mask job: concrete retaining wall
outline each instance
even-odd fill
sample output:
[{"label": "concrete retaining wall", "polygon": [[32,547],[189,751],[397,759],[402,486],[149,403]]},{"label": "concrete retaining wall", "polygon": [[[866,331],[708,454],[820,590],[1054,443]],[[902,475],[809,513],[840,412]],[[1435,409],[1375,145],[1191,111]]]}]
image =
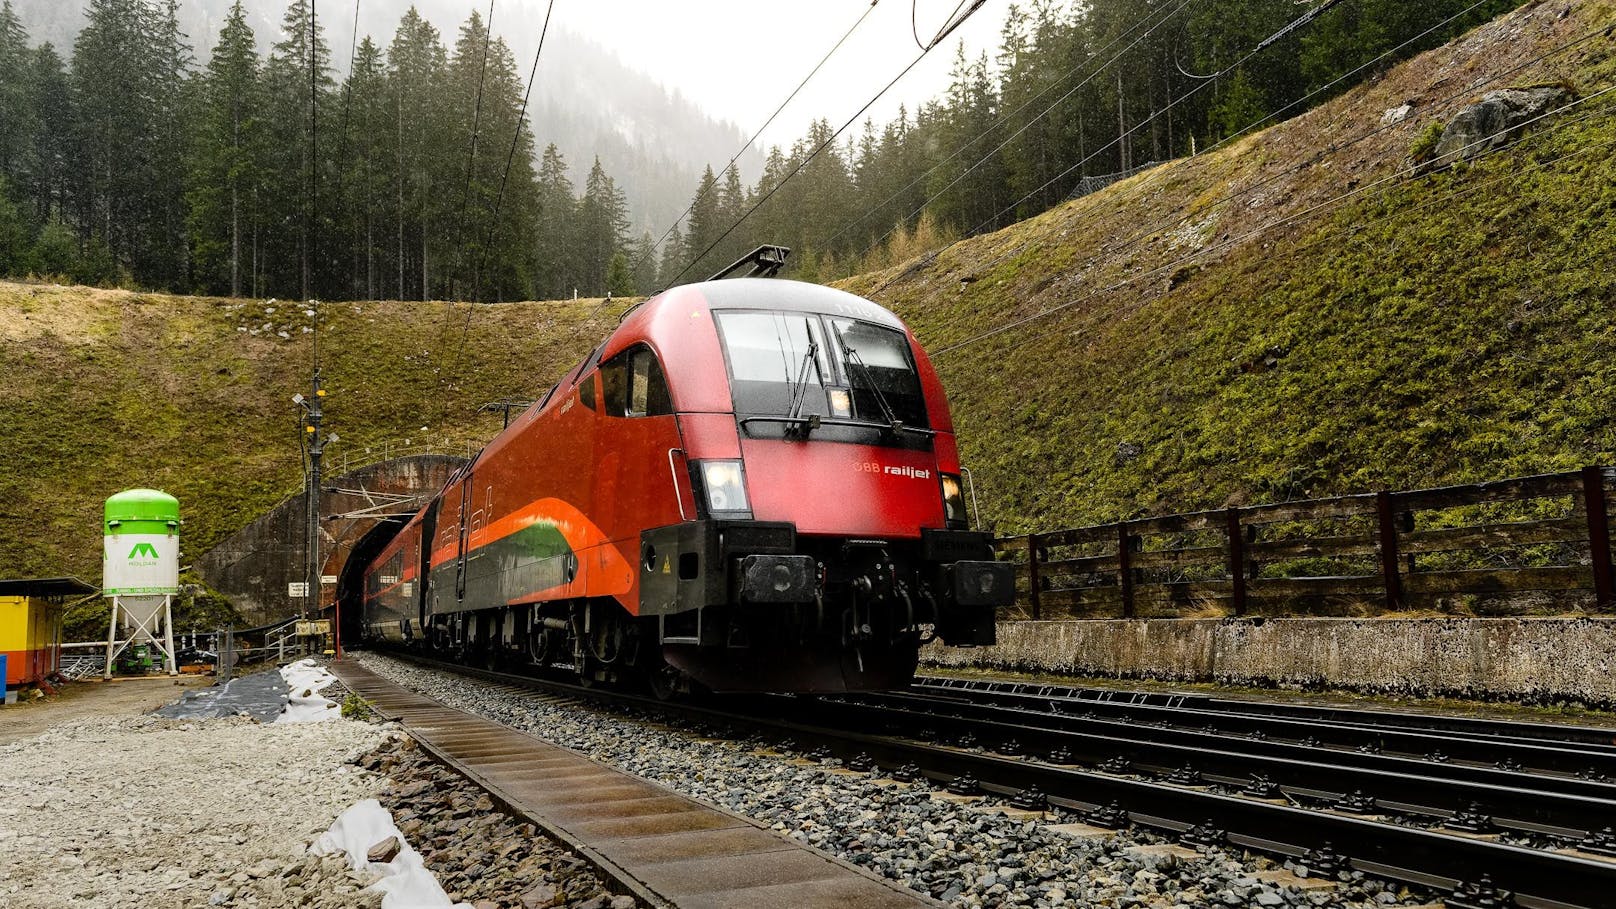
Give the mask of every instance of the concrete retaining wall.
[{"label": "concrete retaining wall", "polygon": [[1016,621],[998,625],[998,646],[963,650],[932,645],[923,656],[931,665],[982,668],[1131,679],[1208,682],[1261,687],[1331,688],[1371,693],[1512,700],[1533,703],[1573,702],[1597,706],[1616,706],[1616,618],[1386,619],[1293,618],[1259,620],[1210,619]]}]

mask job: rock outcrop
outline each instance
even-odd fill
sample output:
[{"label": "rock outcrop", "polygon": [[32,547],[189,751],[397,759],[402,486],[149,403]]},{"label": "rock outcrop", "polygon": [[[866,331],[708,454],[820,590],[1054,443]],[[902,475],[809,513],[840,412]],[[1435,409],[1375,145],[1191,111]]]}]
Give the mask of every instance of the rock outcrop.
[{"label": "rock outcrop", "polygon": [[1433,163],[1442,166],[1473,159],[1502,146],[1516,135],[1519,128],[1570,101],[1573,95],[1564,87],[1551,85],[1497,90],[1487,94],[1478,102],[1463,108],[1446,126],[1434,154]]}]

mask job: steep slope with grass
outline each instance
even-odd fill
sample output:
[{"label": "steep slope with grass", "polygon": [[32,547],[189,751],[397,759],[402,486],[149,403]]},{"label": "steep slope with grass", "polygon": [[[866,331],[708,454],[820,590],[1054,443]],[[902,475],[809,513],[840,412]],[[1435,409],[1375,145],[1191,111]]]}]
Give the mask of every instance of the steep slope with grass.
[{"label": "steep slope with grass", "polygon": [[[910,318],[944,375],[984,507],[1003,532],[1254,501],[1481,479],[1616,461],[1616,120],[1601,90],[1616,82],[1616,0],[1535,3],[1397,68],[1308,114],[1232,145],[1158,168],[1019,225],[847,283]],[[309,320],[297,304],[156,296],[113,291],[0,284],[0,551],[7,575],[98,572],[98,509],[105,494],[130,485],[162,486],[180,497],[186,513],[186,552],[197,555],[300,486],[293,393],[307,388]],[[491,437],[499,419],[474,413],[481,402],[535,396],[611,328],[618,308],[587,302],[478,307],[461,346],[466,307],[403,303],[328,304],[321,309],[335,456],[406,439],[462,445]],[[1493,88],[1554,82],[1589,100],[1534,125],[1511,145],[1462,168],[1414,175],[1410,155],[1423,135]]]},{"label": "steep slope with grass", "polygon": [[[1616,461],[1616,117],[1603,90],[1616,82],[1616,2],[1531,4],[1305,115],[1233,145],[1164,166],[1006,230],[959,243],[890,271],[854,278],[844,286],[894,307],[914,325],[944,375],[984,507],[1003,531],[1051,528],[1159,512],[1499,477]],[[1561,83],[1585,101],[1533,125],[1510,145],[1466,166],[1416,175],[1409,155],[1424,134],[1494,88]]]},{"label": "steep slope with grass", "polygon": [[[162,487],[180,498],[185,521],[182,543],[187,557],[199,554],[302,486],[302,470],[293,393],[308,391],[312,322],[303,306],[282,301],[245,301],[0,283],[0,514],[0,546],[6,577],[71,572],[98,579],[100,502],[110,493],[135,484]],[[501,418],[475,412],[482,402],[535,397],[600,339],[621,307],[587,301],[476,307],[431,303],[330,303],[321,305],[321,355],[328,387],[327,428],[341,437],[327,452],[331,461],[378,456],[383,444],[430,443],[461,450],[498,432]]]}]

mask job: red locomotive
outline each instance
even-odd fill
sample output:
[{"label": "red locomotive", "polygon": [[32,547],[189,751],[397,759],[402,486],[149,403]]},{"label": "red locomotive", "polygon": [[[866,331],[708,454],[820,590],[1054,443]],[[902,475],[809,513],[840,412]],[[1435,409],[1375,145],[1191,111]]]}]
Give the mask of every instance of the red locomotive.
[{"label": "red locomotive", "polygon": [[831,288],[749,277],[675,287],[634,309],[602,344],[461,469],[364,569],[364,635],[469,662],[534,666],[569,664],[586,683],[642,678],[663,695],[695,682],[710,689],[821,692],[899,687],[911,681],[920,645],[933,633],[951,646],[993,643],[995,611],[1012,597],[1011,566],[994,561],[989,534],[969,530],[955,437],[942,385],[924,352],[899,318],[872,302]]}]

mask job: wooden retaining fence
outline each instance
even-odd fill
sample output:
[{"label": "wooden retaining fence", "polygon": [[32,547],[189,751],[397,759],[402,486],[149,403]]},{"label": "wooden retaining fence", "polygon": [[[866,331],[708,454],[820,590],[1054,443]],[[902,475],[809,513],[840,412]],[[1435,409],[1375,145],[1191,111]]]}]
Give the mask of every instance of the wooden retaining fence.
[{"label": "wooden retaining fence", "polygon": [[1000,539],[1000,558],[1018,562],[1017,617],[1206,615],[1360,614],[1463,605],[1479,613],[1508,614],[1536,611],[1616,611],[1616,578],[1613,574],[1608,499],[1616,468],[1588,467],[1578,471],[1442,488],[1364,494],[1153,517]]}]

